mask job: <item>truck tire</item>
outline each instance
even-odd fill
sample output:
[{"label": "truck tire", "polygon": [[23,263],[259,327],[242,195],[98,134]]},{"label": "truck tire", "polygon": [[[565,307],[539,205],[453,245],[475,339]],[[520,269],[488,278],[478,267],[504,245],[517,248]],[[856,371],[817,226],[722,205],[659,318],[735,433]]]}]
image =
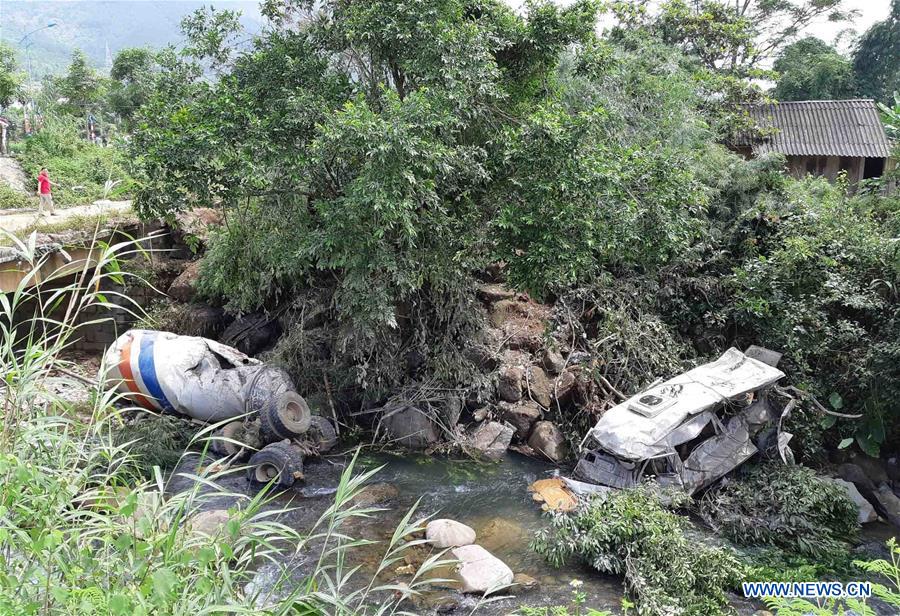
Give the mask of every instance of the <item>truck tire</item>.
[{"label": "truck tire", "polygon": [[268,445],[256,453],[250,458],[248,472],[248,479],[251,483],[264,485],[274,480],[276,486],[282,488],[290,488],[298,478],[302,478],[303,464],[303,458],[298,449],[290,445],[289,441],[282,441]]},{"label": "truck tire", "polygon": [[264,443],[271,443],[287,439],[292,439],[306,432],[310,425],[311,413],[305,400],[298,393],[291,391],[287,391],[273,397],[270,403],[260,410],[260,433]]},{"label": "truck tire", "polygon": [[316,447],[319,454],[323,454],[329,451],[336,445],[338,440],[336,430],[332,422],[328,419],[318,415],[313,415],[311,419],[310,427],[307,433],[313,445]]}]

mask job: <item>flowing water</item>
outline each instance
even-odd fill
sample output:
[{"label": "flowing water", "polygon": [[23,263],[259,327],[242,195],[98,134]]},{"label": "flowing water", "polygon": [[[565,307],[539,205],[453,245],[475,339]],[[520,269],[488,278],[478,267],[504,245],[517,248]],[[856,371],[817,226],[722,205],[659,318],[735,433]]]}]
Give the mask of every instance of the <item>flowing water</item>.
[{"label": "flowing water", "polygon": [[[537,580],[540,586],[477,608],[476,613],[488,615],[511,614],[521,605],[538,606],[570,605],[572,596],[571,580],[577,579],[583,582],[580,590],[587,595],[586,606],[619,614],[623,591],[621,578],[603,575],[575,562],[558,569],[552,567],[527,547],[531,537],[544,523],[539,504],[533,501],[527,489],[533,481],[553,475],[555,467],[511,452],[498,464],[420,455],[362,455],[357,462],[357,471],[383,467],[371,481],[376,484],[378,506],[386,508],[370,520],[353,523],[344,531],[355,537],[380,541],[379,545],[359,549],[354,555],[355,562],[361,562],[365,572],[373,572],[383,553],[384,545],[410,507],[417,506],[416,518],[427,516],[453,519],[475,528],[478,543],[502,560],[516,573],[525,574]],[[275,504],[294,509],[282,521],[301,531],[308,530],[331,503],[337,481],[348,459],[339,457],[310,463],[305,469],[306,479],[294,489],[277,496]],[[468,614],[477,606],[477,599],[441,589],[430,594],[413,606],[404,606],[408,611],[424,614],[444,613]],[[885,524],[868,525],[863,538],[871,543],[882,542],[893,532]],[[739,614],[749,615],[761,607],[733,595],[732,604]],[[251,493],[243,478],[236,477],[226,485],[238,492]],[[261,569],[258,585],[264,587],[270,583],[276,568]],[[296,567],[295,578],[299,581],[310,565],[302,560],[291,564]],[[409,578],[390,570],[381,581],[401,581]],[[220,502],[211,506],[227,507],[230,503]]]}]

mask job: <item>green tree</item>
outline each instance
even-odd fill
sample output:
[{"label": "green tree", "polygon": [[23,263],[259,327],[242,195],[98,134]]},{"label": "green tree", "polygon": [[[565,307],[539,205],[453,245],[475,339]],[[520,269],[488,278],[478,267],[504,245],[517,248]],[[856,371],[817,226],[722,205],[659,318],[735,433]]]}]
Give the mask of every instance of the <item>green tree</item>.
[{"label": "green tree", "polygon": [[900,94],[896,90],[893,94],[893,104],[889,106],[883,103],[878,104],[881,113],[882,121],[889,136],[895,139],[900,138]]},{"label": "green tree", "polygon": [[853,65],[861,94],[887,103],[893,91],[900,90],[900,0],[892,0],[890,14],[887,19],[874,25],[861,36],[855,51]]},{"label": "green tree", "polygon": [[855,95],[855,82],[851,61],[829,45],[815,37],[807,37],[786,47],[774,64],[774,68],[778,75],[777,84],[773,92],[775,98],[786,101],[809,100],[825,100],[849,98]]},{"label": "green tree", "polygon": [[24,75],[19,70],[15,52],[12,48],[4,44],[0,43],[0,109],[5,107],[15,100],[19,93],[22,84],[24,80]]},{"label": "green tree", "polygon": [[115,57],[110,73],[110,85],[107,97],[109,109],[123,119],[127,124],[141,106],[147,102],[153,86],[153,73],[155,65],[154,53],[150,49],[138,48],[122,49]]},{"label": "green tree", "polygon": [[75,50],[72,56],[72,61],[65,76],[58,80],[58,88],[60,93],[68,99],[68,104],[78,112],[84,113],[92,103],[96,103],[99,99],[103,90],[102,80],[96,72],[90,65],[86,55],[81,50]]},{"label": "green tree", "polygon": [[679,44],[687,51],[696,54],[710,67],[726,68],[732,71],[745,71],[757,68],[767,60],[775,57],[815,21],[824,17],[833,22],[850,21],[856,12],[843,10],[843,0],[703,0],[696,2],[681,0],[669,0],[662,4],[657,20],[666,41]]}]

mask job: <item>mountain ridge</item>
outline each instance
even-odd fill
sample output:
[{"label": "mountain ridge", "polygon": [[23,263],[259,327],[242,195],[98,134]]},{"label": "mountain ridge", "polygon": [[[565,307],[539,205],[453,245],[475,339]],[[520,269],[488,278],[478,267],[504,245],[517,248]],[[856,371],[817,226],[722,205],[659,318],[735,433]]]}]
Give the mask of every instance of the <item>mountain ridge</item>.
[{"label": "mountain ridge", "polygon": [[[203,1],[199,0],[145,1],[78,0],[38,2],[19,0],[1,0],[0,5],[0,40],[18,50],[20,63],[36,80],[47,74],[59,74],[65,72],[74,49],[82,49],[96,68],[104,69],[107,62],[107,46],[112,57],[124,47],[143,47],[160,48],[183,41],[180,24],[182,18],[204,6],[241,11],[243,25],[252,33],[258,32],[264,24],[256,2],[240,0]],[[21,44],[24,35],[49,23],[57,23],[53,28],[46,28],[32,34]]]}]

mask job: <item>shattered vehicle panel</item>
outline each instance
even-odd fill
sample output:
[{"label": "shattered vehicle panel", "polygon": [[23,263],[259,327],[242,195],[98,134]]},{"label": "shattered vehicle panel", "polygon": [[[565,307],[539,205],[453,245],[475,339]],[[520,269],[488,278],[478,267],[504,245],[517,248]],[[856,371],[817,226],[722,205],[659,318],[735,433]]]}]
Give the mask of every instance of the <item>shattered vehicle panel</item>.
[{"label": "shattered vehicle panel", "polygon": [[[779,369],[731,348],[715,361],[695,368],[637,394],[606,412],[585,438],[592,445],[576,466],[575,476],[592,483],[620,488],[636,485],[644,476],[653,475],[663,484],[678,486],[692,494],[715,481],[757,453],[753,438],[759,431],[777,420],[779,416],[765,398],[765,392],[785,375]],[[723,417],[725,407],[745,408],[727,419]],[[779,434],[779,444],[787,442],[791,435]]]}]

